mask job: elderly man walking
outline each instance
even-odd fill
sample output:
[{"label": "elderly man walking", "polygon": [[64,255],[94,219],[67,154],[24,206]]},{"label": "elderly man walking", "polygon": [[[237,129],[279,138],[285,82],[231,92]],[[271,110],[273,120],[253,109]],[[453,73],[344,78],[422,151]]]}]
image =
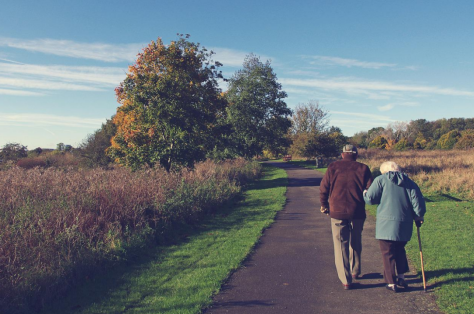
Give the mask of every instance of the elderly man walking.
[{"label": "elderly man walking", "polygon": [[361,273],[361,259],[362,245],[361,241],[363,226],[366,218],[365,205],[363,191],[369,188],[373,180],[370,170],[367,165],[361,163],[356,161],[358,154],[357,148],[353,145],[348,144],[343,147],[342,155],[342,160],[333,162],[329,165],[320,185],[320,192],[321,212],[330,215],[334,247],[335,263],[338,276],[345,290],[351,289],[352,280],[357,278]]}]

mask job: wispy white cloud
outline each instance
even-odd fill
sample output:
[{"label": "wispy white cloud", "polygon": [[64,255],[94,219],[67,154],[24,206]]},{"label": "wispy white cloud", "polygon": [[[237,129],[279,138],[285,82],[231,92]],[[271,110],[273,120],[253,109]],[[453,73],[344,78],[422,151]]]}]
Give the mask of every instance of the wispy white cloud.
[{"label": "wispy white cloud", "polygon": [[55,135],[57,134],[52,131],[46,128],[43,128],[44,130],[53,136],[57,136]]},{"label": "wispy white cloud", "polygon": [[11,89],[6,89],[0,88],[0,95],[20,96],[44,96],[44,94],[42,93],[30,91],[21,90]]},{"label": "wispy white cloud", "polygon": [[9,78],[4,78],[0,77],[0,87],[19,88],[24,92],[29,89],[40,90],[58,90],[81,91],[103,91],[103,89],[97,87],[78,84],[62,82],[58,81],[51,81],[35,79]]},{"label": "wispy white cloud", "polygon": [[389,122],[393,122],[396,120],[394,120],[388,116],[379,115],[375,114],[364,113],[354,112],[334,111],[329,112],[332,114],[338,115],[349,116],[353,117],[362,118],[366,120],[379,121]]},{"label": "wispy white cloud", "polygon": [[376,92],[404,92],[424,94],[430,94],[454,96],[463,96],[472,97],[474,96],[474,92],[450,88],[443,88],[435,86],[412,85],[391,83],[382,81],[370,81],[358,79],[350,79],[346,78],[336,79],[286,79],[280,79],[283,85],[313,88],[318,88],[324,90],[341,91],[349,93],[361,94],[365,94],[369,95]]},{"label": "wispy white cloud", "polygon": [[397,103],[397,105],[411,107],[415,107],[420,106],[420,103],[416,102],[399,102],[401,103]]},{"label": "wispy white cloud", "polygon": [[402,68],[404,69],[414,71],[416,71],[420,69],[420,67],[418,66],[406,66]]},{"label": "wispy white cloud", "polygon": [[[21,39],[4,37],[0,37],[0,46],[13,48],[42,53],[74,58],[89,59],[107,62],[134,62],[137,56],[148,43],[115,44],[103,43],[87,43],[68,40],[61,40],[44,38],[42,39]],[[235,67],[242,66],[244,59],[250,52],[218,47],[207,48],[217,53],[212,57],[226,66]],[[272,59],[265,56],[260,56],[262,60]],[[15,61],[4,59],[0,59],[4,61],[15,62]]]},{"label": "wispy white cloud", "polygon": [[354,112],[334,111],[330,111],[331,116],[330,121],[330,125],[336,125],[339,127],[341,127],[345,135],[350,135],[355,133],[361,130],[368,130],[372,128],[387,124],[397,122],[388,116],[373,114]]},{"label": "wispy white cloud", "polygon": [[37,96],[44,95],[41,90],[97,91],[112,91],[114,87],[118,85],[126,76],[126,69],[115,67],[98,67],[76,66],[46,65],[38,65],[11,63],[0,62],[0,94],[20,96]]},{"label": "wispy white cloud", "polygon": [[349,68],[354,67],[358,67],[370,69],[379,69],[385,67],[393,68],[397,66],[396,64],[388,63],[374,62],[362,61],[354,59],[349,59],[337,57],[327,56],[323,56],[315,55],[317,56],[312,56],[308,57],[315,61],[310,62],[311,64],[322,65],[328,65],[332,66],[332,65],[348,67]]},{"label": "wispy white cloud", "polygon": [[417,102],[405,102],[401,101],[403,102],[390,103],[383,106],[377,106],[377,109],[380,111],[388,111],[393,109],[398,106],[409,107],[416,107],[421,105]]},{"label": "wispy white cloud", "polygon": [[392,104],[388,104],[384,106],[379,106],[377,107],[379,111],[388,111],[394,108],[395,106]]},{"label": "wispy white cloud", "polygon": [[96,128],[100,126],[106,119],[100,119],[88,118],[69,116],[62,116],[45,114],[23,113],[0,113],[0,125],[7,125],[28,126],[35,127],[60,126],[80,128]]},{"label": "wispy white cloud", "polygon": [[317,77],[321,77],[321,73],[316,71],[313,71],[305,69],[304,70],[291,68],[285,72],[288,75],[299,77],[313,77],[311,78]]},{"label": "wispy white cloud", "polygon": [[23,64],[23,63],[12,60],[1,58],[0,57],[0,61],[3,61],[16,64]]},{"label": "wispy white cloud", "polygon": [[241,51],[225,48],[214,47],[214,48],[209,49],[216,53],[213,57],[216,60],[220,62],[225,66],[236,67],[241,67],[245,58],[248,54],[248,53]]},{"label": "wispy white cloud", "polygon": [[15,64],[1,63],[0,61],[0,75],[9,76],[21,75],[31,77],[33,76],[42,79],[59,79],[72,82],[98,83],[108,86],[114,86],[118,85],[120,81],[124,79],[126,75],[126,68],[108,67],[73,66],[51,65],[46,65]]},{"label": "wispy white cloud", "polygon": [[47,39],[20,39],[4,37],[0,37],[0,46],[21,49],[29,51],[38,52],[60,56],[76,58],[97,60],[107,62],[130,62],[135,60],[137,55],[147,44],[145,43],[123,44],[91,43],[84,43],[67,40]]}]

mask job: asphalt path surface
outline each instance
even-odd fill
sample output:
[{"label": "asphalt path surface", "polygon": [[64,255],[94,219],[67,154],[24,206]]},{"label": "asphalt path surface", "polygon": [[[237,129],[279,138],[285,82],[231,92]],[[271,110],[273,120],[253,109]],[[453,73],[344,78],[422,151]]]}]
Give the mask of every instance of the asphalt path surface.
[{"label": "asphalt path surface", "polygon": [[222,288],[221,292],[215,296],[212,306],[203,312],[207,314],[234,313],[238,314],[247,313],[269,314],[288,313],[304,314],[309,313],[365,313],[369,314],[376,313],[423,313],[430,314],[441,313],[436,306],[432,291],[424,292],[421,279],[414,272],[406,274],[406,280],[410,286],[408,290],[394,293],[385,289],[381,256],[375,234],[375,219],[369,216],[364,226],[362,260],[362,278],[356,281],[352,290],[344,290],[337,276],[334,261],[332,237],[329,217],[320,213],[319,186],[323,174],[316,171],[298,167],[290,163],[271,163],[287,171],[289,182],[287,193],[287,203],[284,209],[278,213],[274,224],[265,231],[254,251],[245,261],[240,269],[236,271]]}]

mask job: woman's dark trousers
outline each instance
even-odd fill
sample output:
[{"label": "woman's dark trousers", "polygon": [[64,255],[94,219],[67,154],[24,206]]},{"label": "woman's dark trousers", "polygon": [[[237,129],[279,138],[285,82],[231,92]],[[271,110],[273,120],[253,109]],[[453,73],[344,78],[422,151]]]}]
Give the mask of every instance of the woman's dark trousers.
[{"label": "woman's dark trousers", "polygon": [[397,274],[401,274],[405,273],[409,271],[408,263],[406,255],[405,246],[408,243],[404,241],[397,241],[379,240],[379,244],[382,255],[383,262],[384,268],[384,276],[386,283],[391,284],[395,284],[397,281]]}]

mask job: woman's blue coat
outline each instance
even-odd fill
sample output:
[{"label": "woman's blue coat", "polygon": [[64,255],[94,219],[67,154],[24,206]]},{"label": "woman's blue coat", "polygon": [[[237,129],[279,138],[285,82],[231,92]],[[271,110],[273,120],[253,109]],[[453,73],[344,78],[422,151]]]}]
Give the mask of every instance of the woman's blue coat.
[{"label": "woman's blue coat", "polygon": [[423,217],[426,211],[425,201],[419,188],[405,173],[397,172],[388,172],[377,177],[364,195],[365,202],[370,205],[378,204],[376,218],[376,239],[396,241],[410,241],[413,230],[413,222],[415,217]]}]

